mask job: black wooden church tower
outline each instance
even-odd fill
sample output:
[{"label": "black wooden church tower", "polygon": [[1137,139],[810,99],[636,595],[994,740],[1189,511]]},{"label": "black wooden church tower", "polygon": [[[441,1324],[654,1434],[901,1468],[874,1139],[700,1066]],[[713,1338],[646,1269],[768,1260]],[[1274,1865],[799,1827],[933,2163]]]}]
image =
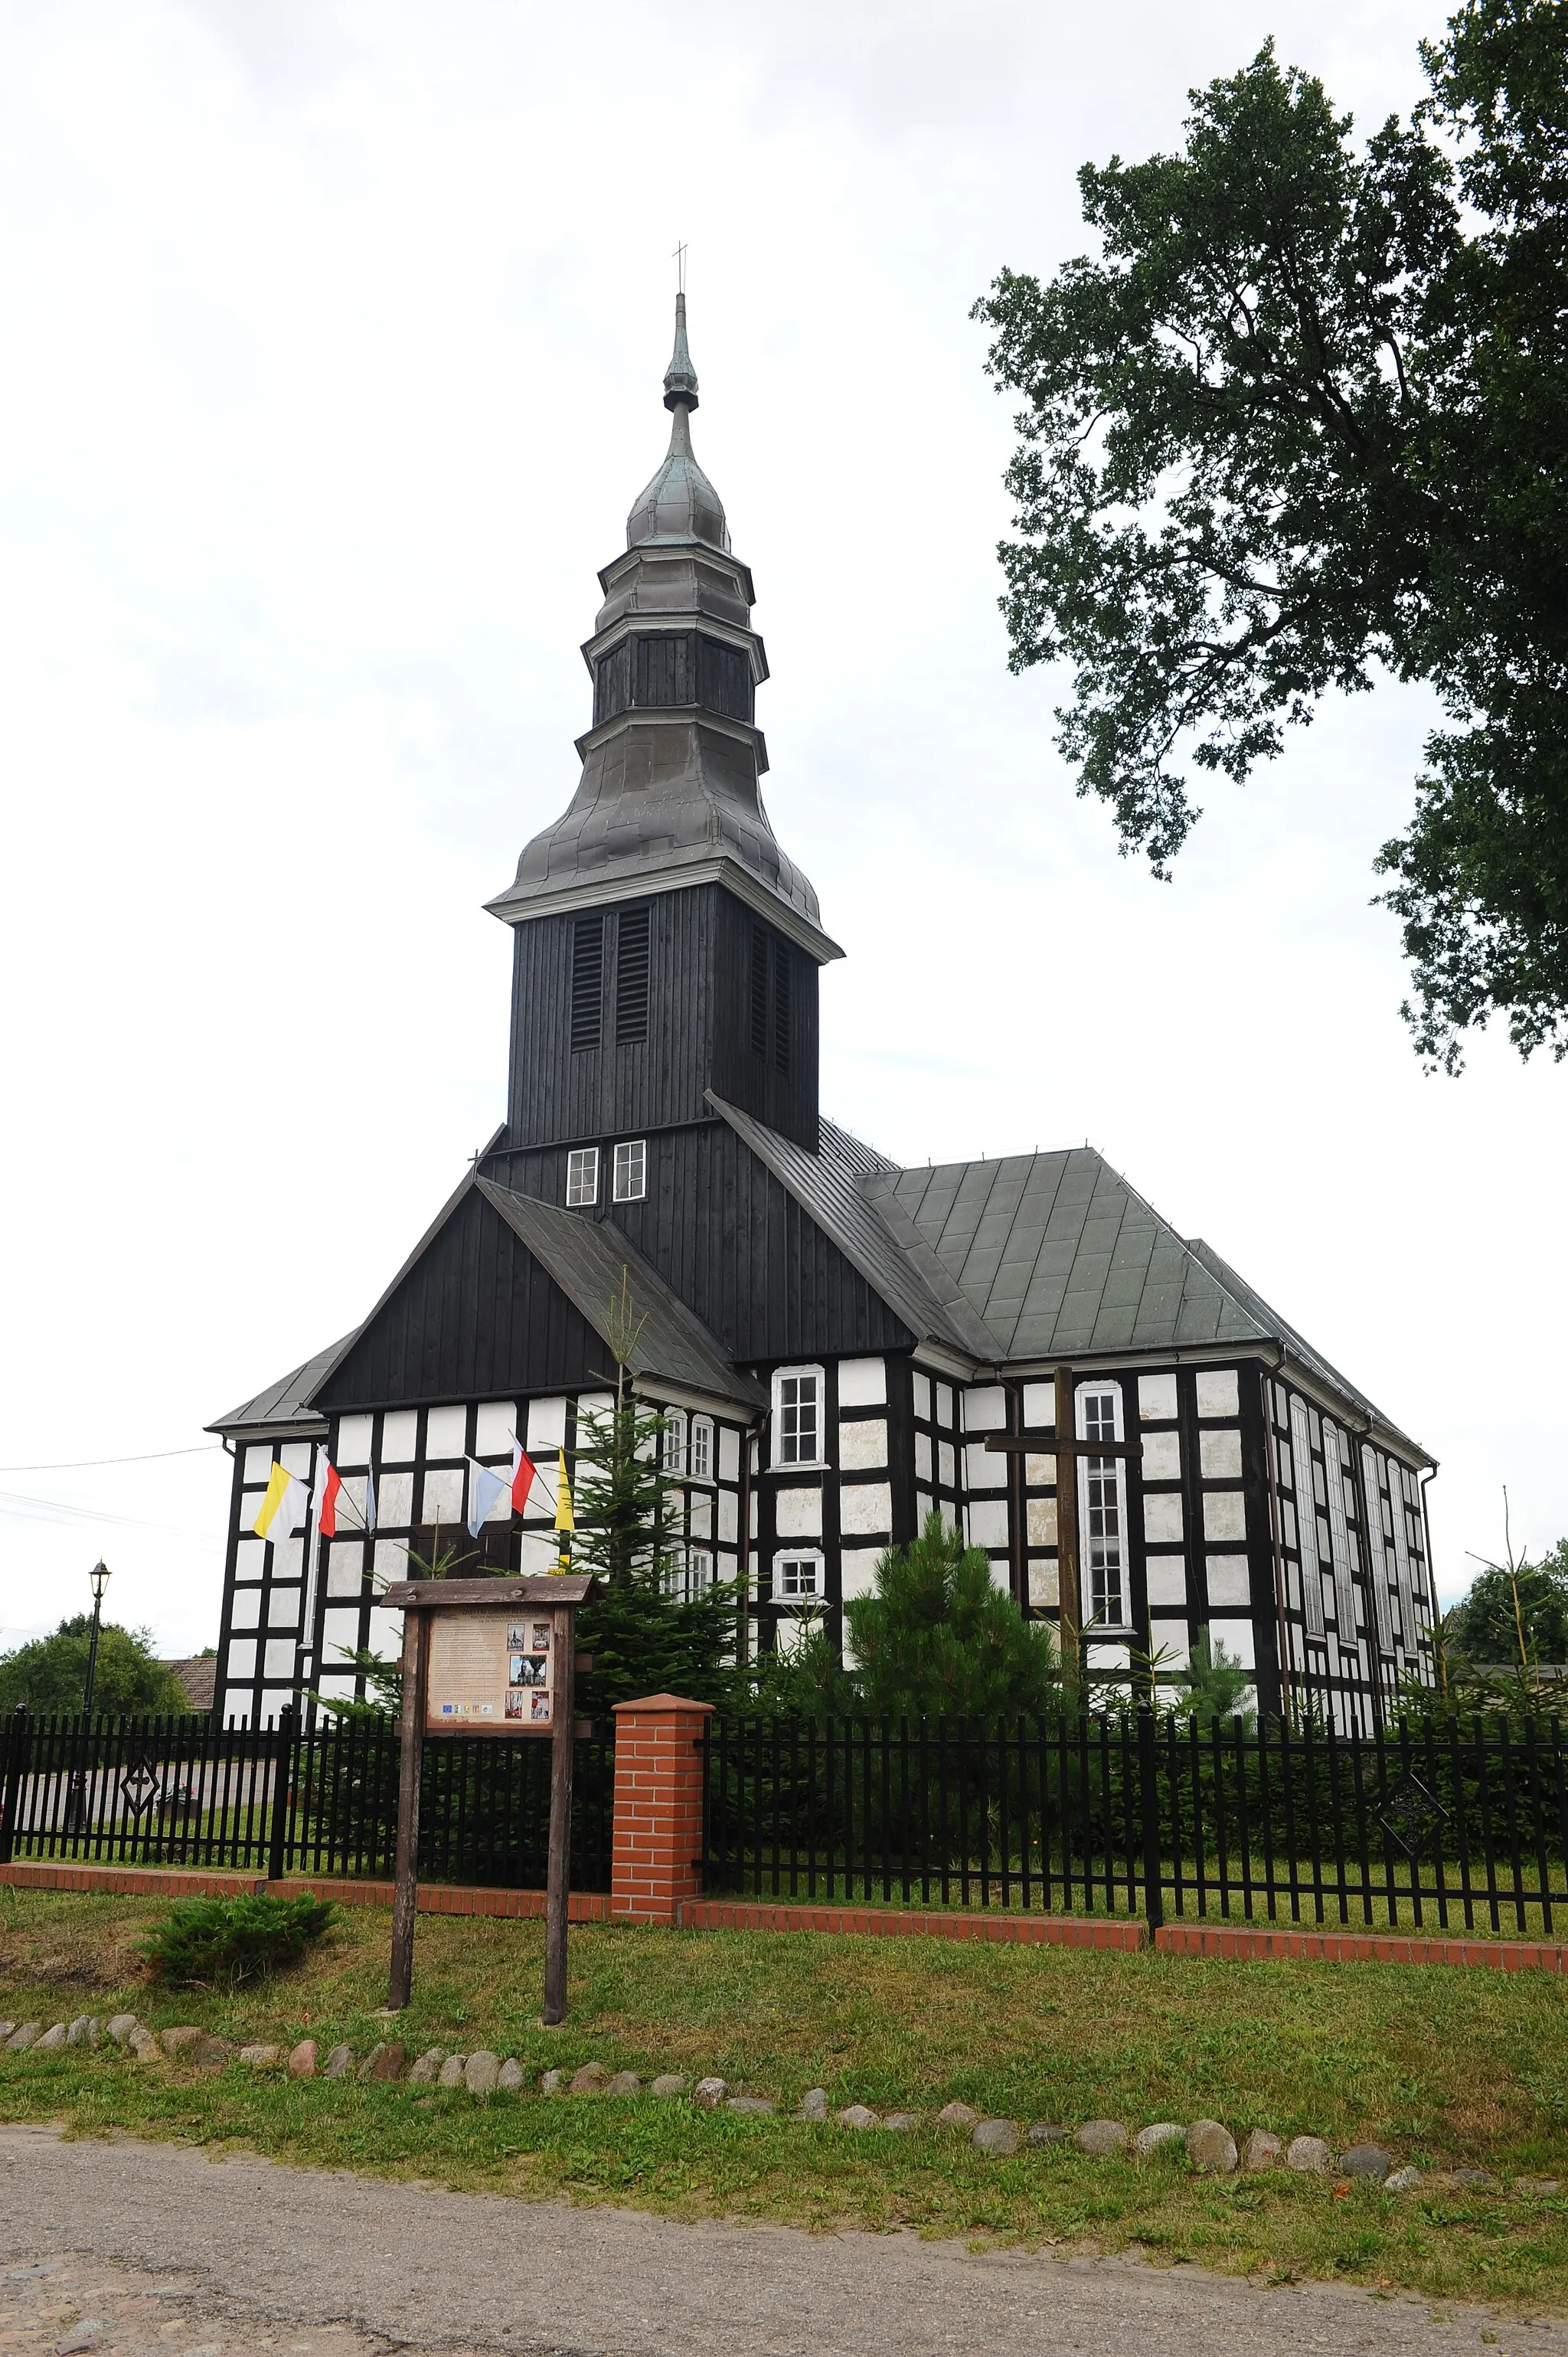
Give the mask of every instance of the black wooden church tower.
[{"label": "black wooden church tower", "polygon": [[[1265,1708],[1316,1691],[1344,1725],[1370,1723],[1398,1677],[1430,1674],[1432,1597],[1423,1484],[1433,1462],[1201,1242],[1181,1238],[1092,1150],[902,1170],[820,1115],[818,973],[842,952],[822,929],[815,890],[777,842],[758,787],[768,760],[754,703],[767,673],[749,568],[733,554],[724,509],[691,447],[698,390],[678,297],[668,455],[628,515],[626,550],[599,575],[604,601],[585,648],[594,706],[572,805],[524,849],[512,884],[488,905],[515,934],[507,1119],[359,1329],[217,1423],[235,1461],[215,1711],[260,1724],[298,1691],[352,1692],[354,1650],[393,1651],[398,1628],[377,1599],[423,1534],[464,1523],[473,1462],[505,1465],[519,1435],[543,1476],[521,1523],[502,1501],[478,1544],[495,1567],[545,1568],[553,1558],[556,1452],[571,1457],[579,1415],[607,1397],[606,1317],[625,1269],[645,1320],[632,1364],[639,1389],[668,1412],[668,1458],[684,1490],[681,1579],[746,1579],[745,1643],[771,1646],[871,1584],[877,1557],[935,1511],[964,1529],[1027,1610],[1058,1614],[1057,1456],[985,1445],[1053,1426],[1058,1370],[1069,1369],[1078,1433],[1133,1452],[1076,1458],[1079,1622],[1097,1664],[1112,1672],[1152,1649],[1178,1667],[1203,1629],[1251,1665]],[[346,1485],[337,1536],[262,1541],[252,1528],[275,1460],[310,1480],[324,1449]]]}]

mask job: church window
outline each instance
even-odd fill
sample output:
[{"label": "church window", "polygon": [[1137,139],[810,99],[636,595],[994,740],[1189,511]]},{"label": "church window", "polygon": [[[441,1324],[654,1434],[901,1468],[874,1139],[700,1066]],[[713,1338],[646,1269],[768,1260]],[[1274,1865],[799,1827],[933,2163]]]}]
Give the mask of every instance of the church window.
[{"label": "church window", "polygon": [[705,1482],[713,1479],[714,1426],[712,1418],[704,1415],[693,1415],[689,1428],[688,1469],[691,1480]]},{"label": "church window", "polygon": [[821,1601],[824,1596],[823,1559],[820,1553],[811,1552],[776,1557],[774,1566],[774,1601],[780,1603],[806,1603]]},{"label": "church window", "polygon": [[814,1465],[822,1462],[822,1370],[794,1368],[778,1371],[773,1379],[775,1446],[774,1461],[780,1466]]},{"label": "church window", "polygon": [[1297,1540],[1301,1559],[1304,1614],[1307,1636],[1321,1642],[1326,1632],[1320,1566],[1317,1548],[1317,1528],[1312,1496],[1313,1463],[1306,1405],[1298,1396],[1292,1395],[1290,1409],[1297,1507]]},{"label": "church window", "polygon": [[650,912],[647,907],[622,911],[618,921],[616,974],[616,1038],[618,1045],[645,1043],[648,1034],[650,955]]},{"label": "church window", "polygon": [[1408,1523],[1402,1485],[1402,1469],[1395,1459],[1389,1458],[1388,1465],[1396,1580],[1400,1600],[1402,1634],[1406,1652],[1412,1652],[1416,1650],[1417,1635]]},{"label": "church window", "polygon": [[647,1141],[639,1139],[617,1143],[614,1152],[613,1195],[616,1201],[642,1200],[647,1195]]},{"label": "church window", "polygon": [[768,1045],[768,969],[770,938],[764,925],[753,923],[750,986],[750,1041],[752,1052],[758,1057],[766,1057]]},{"label": "church window", "polygon": [[596,1204],[598,1193],[598,1147],[592,1146],[570,1150],[567,1157],[566,1207],[580,1207]]},{"label": "church window", "polygon": [[573,921],[571,990],[571,1046],[574,1052],[598,1049],[601,1039],[601,1010],[604,957],[604,920],[602,914],[577,917]]},{"label": "church window", "polygon": [[664,1427],[662,1440],[662,1459],[665,1475],[678,1479],[684,1477],[687,1464],[688,1424],[686,1411],[677,1408],[664,1410]]},{"label": "church window", "polygon": [[1342,1650],[1354,1647],[1358,1643],[1357,1614],[1340,1452],[1341,1440],[1337,1426],[1326,1416],[1322,1423],[1327,1484],[1327,1504],[1339,1641]]},{"label": "church window", "polygon": [[775,942],[774,1062],[777,1071],[788,1077],[791,1067],[791,993],[792,976],[790,950],[785,942]]},{"label": "church window", "polygon": [[[1088,1626],[1117,1630],[1128,1626],[1124,1460],[1115,1456],[1086,1455],[1079,1459],[1079,1505],[1084,1547],[1085,1620]],[[1120,1442],[1122,1437],[1121,1388],[1112,1384],[1079,1387],[1077,1397],[1079,1437],[1083,1441]]]},{"label": "church window", "polygon": [[678,1601],[692,1602],[707,1593],[713,1585],[714,1559],[711,1548],[692,1547],[682,1561],[677,1559],[671,1570],[670,1586]]}]

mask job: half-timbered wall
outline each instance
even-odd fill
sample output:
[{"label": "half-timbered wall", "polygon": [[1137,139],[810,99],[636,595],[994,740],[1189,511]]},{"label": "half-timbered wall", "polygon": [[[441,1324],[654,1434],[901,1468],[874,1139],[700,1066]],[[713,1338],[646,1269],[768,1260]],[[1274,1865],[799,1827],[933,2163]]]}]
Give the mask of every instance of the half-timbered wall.
[{"label": "half-timbered wall", "polygon": [[253,1527],[275,1462],[281,1462],[308,1486],[315,1476],[316,1443],[310,1439],[242,1439],[236,1446],[214,1706],[218,1723],[260,1726],[272,1721],[294,1695],[302,1674],[302,1653],[308,1644],[309,1611],[307,1534],[301,1533],[277,1545],[255,1536]]}]

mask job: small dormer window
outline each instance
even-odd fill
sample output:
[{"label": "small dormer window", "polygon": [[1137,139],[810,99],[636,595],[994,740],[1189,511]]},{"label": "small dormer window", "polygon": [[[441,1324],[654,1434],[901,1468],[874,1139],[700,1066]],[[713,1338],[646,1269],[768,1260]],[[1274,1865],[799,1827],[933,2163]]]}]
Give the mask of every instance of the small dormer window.
[{"label": "small dormer window", "polygon": [[568,1152],[565,1202],[569,1209],[596,1205],[598,1196],[598,1147],[590,1146]]},{"label": "small dormer window", "polygon": [[613,1183],[613,1198],[618,1202],[645,1200],[647,1192],[647,1148],[645,1139],[618,1142],[615,1147]]},{"label": "small dormer window", "polygon": [[714,1425],[711,1417],[703,1415],[693,1415],[689,1429],[688,1467],[689,1477],[694,1481],[708,1482],[713,1479]]}]

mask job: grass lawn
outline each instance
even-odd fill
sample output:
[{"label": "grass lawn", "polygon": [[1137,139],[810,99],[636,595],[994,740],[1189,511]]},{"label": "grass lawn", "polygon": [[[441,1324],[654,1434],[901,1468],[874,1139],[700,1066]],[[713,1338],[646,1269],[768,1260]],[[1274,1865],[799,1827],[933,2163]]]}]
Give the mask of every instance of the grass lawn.
[{"label": "grass lawn", "polygon": [[0,2011],[19,2020],[134,2010],[154,2027],[197,2022],[233,2040],[403,2042],[514,2054],[532,2071],[598,2058],[613,2069],[718,2073],[792,2110],[806,2087],[825,2085],[833,2103],[918,2110],[928,2124],[904,2136],[697,2110],[683,2102],[498,2096],[487,2105],[429,2091],[141,2065],[116,2052],[0,2056],[0,2117],[61,2120],[86,2136],[117,2129],[539,2199],[618,2201],[663,2212],[1122,2247],[1230,2270],[1329,2277],[1568,2311],[1568,2195],[1424,2190],[1404,2196],[1278,2171],[1225,2180],[1194,2179],[1184,2158],[1094,2161],[1057,2147],[990,2162],[929,2122],[954,2096],[1015,2120],[1223,2118],[1232,2129],[1321,2134],[1337,2148],[1371,2137],[1423,2168],[1458,2164],[1568,2180],[1568,1986],[1547,1973],[1221,1962],[905,1940],[574,1927],[569,2022],[553,2032],[541,2024],[542,1924],[422,1917],[412,2006],[394,2027],[373,2017],[384,1998],[390,1915],[377,1909],[343,1910],[321,1949],[298,1972],[230,1994],[156,1992],[141,1977],[133,1945],[161,1901],[0,1889]]}]

